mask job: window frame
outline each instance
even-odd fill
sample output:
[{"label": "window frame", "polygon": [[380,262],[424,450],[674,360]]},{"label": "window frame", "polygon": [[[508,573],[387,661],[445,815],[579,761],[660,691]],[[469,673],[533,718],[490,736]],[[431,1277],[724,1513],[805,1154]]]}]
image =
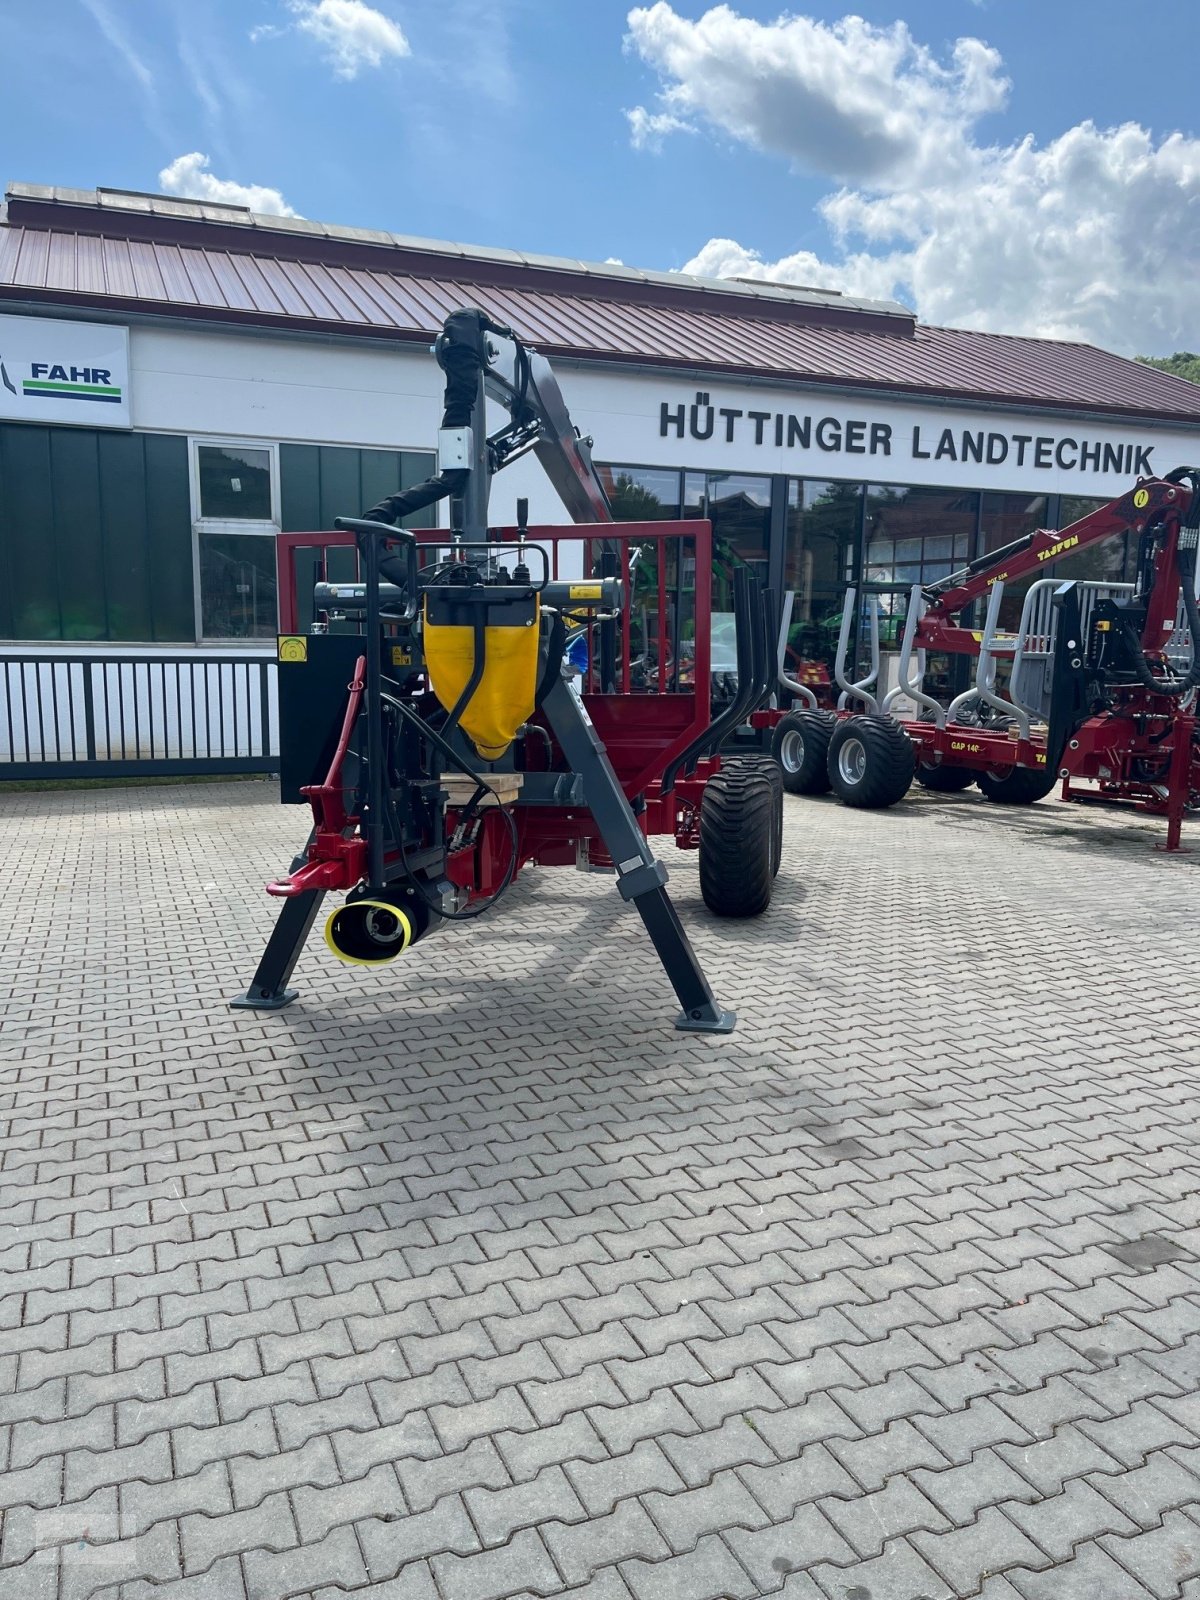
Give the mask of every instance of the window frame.
[{"label": "window frame", "polygon": [[[266,647],[268,639],[238,639],[209,635],[204,632],[200,550],[204,535],[241,536],[276,540],[281,530],[281,491],[278,441],[222,435],[188,435],[189,490],[191,515],[194,633],[197,644],[244,649],[258,645]],[[272,519],[252,518],[241,519],[204,517],[201,508],[199,452],[201,448],[222,446],[267,452],[269,459],[269,475]],[[276,599],[276,630],[278,626],[278,593]]]}]

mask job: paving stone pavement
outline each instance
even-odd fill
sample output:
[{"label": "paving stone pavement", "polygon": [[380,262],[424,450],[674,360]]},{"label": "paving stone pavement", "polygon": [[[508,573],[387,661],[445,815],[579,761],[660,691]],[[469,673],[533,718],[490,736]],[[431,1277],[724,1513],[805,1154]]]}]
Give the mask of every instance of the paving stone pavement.
[{"label": "paving stone pavement", "polygon": [[580,1600],[1131,1600],[1200,1597],[1200,919],[1200,858],[1154,855],[1158,825],[1057,804],[1003,813],[978,797],[919,795],[881,816],[790,798],[776,905],[752,924],[716,923],[699,902],[695,857],[666,851],[674,896],[721,999],[741,1014],[731,1038],[675,1035],[671,995],[632,914],[604,878],[532,871],[496,917],[428,939],[403,966],[367,973],[338,966],[315,937],[296,972],[301,999],[281,1015],[231,1013],[224,1001],[249,979],[274,913],[260,886],[291,859],[305,825],[264,783],[0,795],[7,880],[0,906],[4,1006],[0,1072],[0,1450],[5,1600],[340,1600],[519,1600],[570,1594]]}]

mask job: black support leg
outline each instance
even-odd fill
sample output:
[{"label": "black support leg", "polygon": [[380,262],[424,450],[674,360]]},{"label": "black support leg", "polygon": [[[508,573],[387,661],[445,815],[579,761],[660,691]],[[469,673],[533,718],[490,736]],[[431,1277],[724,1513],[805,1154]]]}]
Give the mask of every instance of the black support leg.
[{"label": "black support leg", "polygon": [[619,893],[636,906],[682,1008],[675,1025],[679,1030],[722,1033],[732,1031],[737,1015],[722,1008],[715,999],[666,890],[667,871],[653,856],[599,739],[581,703],[565,680],[558,680],[543,702],[547,719],[571,767],[583,780],[585,802],[595,817],[605,846],[617,867]]},{"label": "black support leg", "polygon": [[278,1010],[289,1004],[297,995],[286,987],[325,896],[325,890],[310,890],[285,900],[274,928],[246,993],[228,1002],[234,1009]]}]

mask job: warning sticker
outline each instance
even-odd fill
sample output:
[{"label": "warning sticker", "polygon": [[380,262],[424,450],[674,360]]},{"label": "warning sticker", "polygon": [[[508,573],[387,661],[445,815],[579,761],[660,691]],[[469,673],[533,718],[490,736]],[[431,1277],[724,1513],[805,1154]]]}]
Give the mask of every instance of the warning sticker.
[{"label": "warning sticker", "polygon": [[280,663],[303,663],[307,661],[307,639],[302,636],[279,636],[278,641],[278,659]]},{"label": "warning sticker", "polygon": [[574,601],[597,600],[602,599],[603,589],[601,583],[588,583],[578,584],[574,583],[569,585],[569,599]]},{"label": "warning sticker", "polygon": [[1141,509],[1145,507],[1149,502],[1150,497],[1149,491],[1143,488],[1135,491],[1133,498],[1133,503],[1136,508]]}]

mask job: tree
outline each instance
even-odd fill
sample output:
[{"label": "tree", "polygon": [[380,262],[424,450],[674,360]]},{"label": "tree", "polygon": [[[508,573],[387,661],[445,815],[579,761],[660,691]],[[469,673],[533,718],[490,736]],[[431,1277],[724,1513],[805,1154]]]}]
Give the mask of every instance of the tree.
[{"label": "tree", "polygon": [[1136,356],[1136,361],[1183,378],[1200,386],[1200,354],[1189,352],[1177,352],[1171,356],[1159,358]]}]

